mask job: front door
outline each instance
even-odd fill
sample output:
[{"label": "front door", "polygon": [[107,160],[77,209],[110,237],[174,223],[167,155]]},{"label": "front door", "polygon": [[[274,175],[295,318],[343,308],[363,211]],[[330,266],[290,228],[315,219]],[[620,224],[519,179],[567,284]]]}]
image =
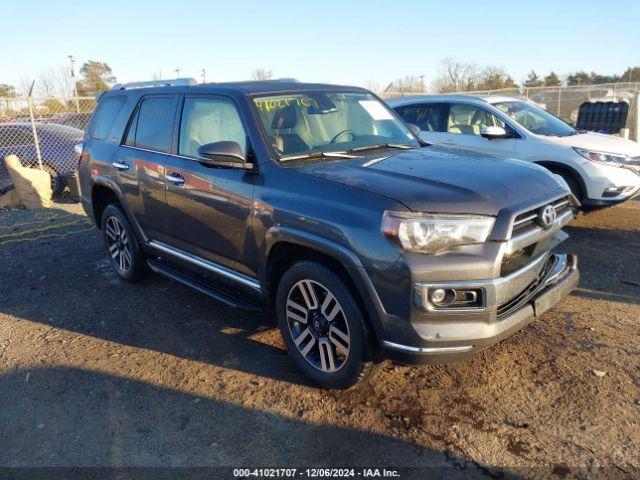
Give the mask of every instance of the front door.
[{"label": "front door", "polygon": [[240,144],[246,156],[248,149],[246,131],[234,102],[225,96],[184,96],[179,124],[179,134],[177,154],[168,158],[166,166],[167,190],[167,226],[173,236],[169,244],[179,249],[250,276],[257,275],[252,266],[253,250],[248,234],[253,197],[255,174],[241,169],[212,167],[198,161],[196,157],[198,148],[204,144],[220,141],[234,141]]},{"label": "front door", "polygon": [[499,126],[516,135],[514,131],[501,120],[490,112],[480,107],[471,104],[459,103],[450,103],[449,107],[445,131],[440,135],[439,144],[445,147],[456,148],[505,157],[514,157],[517,138],[494,139],[490,140],[480,135],[482,126]]}]

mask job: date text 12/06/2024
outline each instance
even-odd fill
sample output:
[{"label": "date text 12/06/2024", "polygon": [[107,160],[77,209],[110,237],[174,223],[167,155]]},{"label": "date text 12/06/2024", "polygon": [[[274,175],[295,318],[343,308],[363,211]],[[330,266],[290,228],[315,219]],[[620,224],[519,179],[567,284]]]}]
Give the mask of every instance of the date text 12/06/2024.
[{"label": "date text 12/06/2024", "polygon": [[338,468],[334,469],[330,468],[307,468],[303,469],[291,468],[265,468],[243,469],[233,469],[233,476],[236,478],[361,478],[365,479],[374,478],[401,478],[400,472],[394,469],[380,468],[367,468],[355,469],[351,468],[343,469]]}]

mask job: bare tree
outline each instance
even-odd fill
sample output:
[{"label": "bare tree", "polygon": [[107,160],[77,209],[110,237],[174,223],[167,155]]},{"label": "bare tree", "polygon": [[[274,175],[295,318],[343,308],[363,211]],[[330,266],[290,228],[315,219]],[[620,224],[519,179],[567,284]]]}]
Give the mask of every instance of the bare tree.
[{"label": "bare tree", "polygon": [[268,80],[272,78],[272,71],[268,70],[264,68],[260,67],[260,68],[255,69],[252,74],[252,78],[255,80]]},{"label": "bare tree", "polygon": [[69,98],[73,96],[73,84],[74,80],[69,71],[68,67],[64,65],[60,65],[60,66],[41,71],[36,81],[37,89],[37,95],[48,98],[55,97]]},{"label": "bare tree", "polygon": [[511,76],[510,77],[503,67],[489,65],[481,67],[474,63],[459,62],[452,58],[447,58],[442,60],[438,78],[435,80],[434,85],[437,90],[442,93],[481,90],[491,90],[517,87]]},{"label": "bare tree", "polygon": [[379,82],[372,80],[368,80],[364,82],[364,84],[365,88],[371,91],[376,92],[380,92],[383,90]]},{"label": "bare tree", "polygon": [[50,98],[54,96],[54,82],[52,73],[51,69],[40,73],[37,79],[37,89],[38,95],[43,97]]},{"label": "bare tree", "polygon": [[410,75],[403,78],[398,79],[393,81],[385,90],[390,92],[397,93],[414,93],[421,92],[423,88],[423,82],[419,76]]},{"label": "bare tree", "polygon": [[478,72],[479,68],[476,64],[459,62],[452,58],[447,58],[441,61],[441,65],[438,71],[438,77],[434,83],[435,88],[440,92],[444,93],[449,92],[456,92],[472,90],[478,79]]},{"label": "bare tree", "polygon": [[21,77],[18,82],[18,86],[17,90],[20,96],[28,96],[30,90],[33,82],[33,79],[28,77]]}]

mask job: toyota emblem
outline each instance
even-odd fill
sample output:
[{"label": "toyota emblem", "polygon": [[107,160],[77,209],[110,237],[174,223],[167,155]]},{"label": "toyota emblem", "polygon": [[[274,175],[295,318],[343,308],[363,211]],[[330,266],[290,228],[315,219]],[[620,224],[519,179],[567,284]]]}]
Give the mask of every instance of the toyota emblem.
[{"label": "toyota emblem", "polygon": [[547,205],[540,209],[538,216],[538,221],[539,225],[545,229],[550,228],[554,223],[556,219],[556,211],[554,205]]}]

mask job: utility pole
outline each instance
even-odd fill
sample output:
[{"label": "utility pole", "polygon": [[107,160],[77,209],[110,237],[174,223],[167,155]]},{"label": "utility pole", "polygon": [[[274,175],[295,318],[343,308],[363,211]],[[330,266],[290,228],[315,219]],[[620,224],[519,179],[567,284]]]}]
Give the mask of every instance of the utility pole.
[{"label": "utility pole", "polygon": [[176,73],[176,77],[179,78],[180,78],[180,69],[179,67],[175,69],[174,72]]},{"label": "utility pole", "polygon": [[202,83],[206,83],[206,70],[203,68],[201,71]]},{"label": "utility pole", "polygon": [[77,84],[75,76],[75,59],[73,55],[67,55],[70,63],[70,76],[72,81],[74,94],[75,97],[76,113],[80,113],[79,99],[78,97]]},{"label": "utility pole", "polygon": [[421,93],[424,93],[424,79],[425,75],[423,74],[419,76],[420,82],[420,89]]}]

